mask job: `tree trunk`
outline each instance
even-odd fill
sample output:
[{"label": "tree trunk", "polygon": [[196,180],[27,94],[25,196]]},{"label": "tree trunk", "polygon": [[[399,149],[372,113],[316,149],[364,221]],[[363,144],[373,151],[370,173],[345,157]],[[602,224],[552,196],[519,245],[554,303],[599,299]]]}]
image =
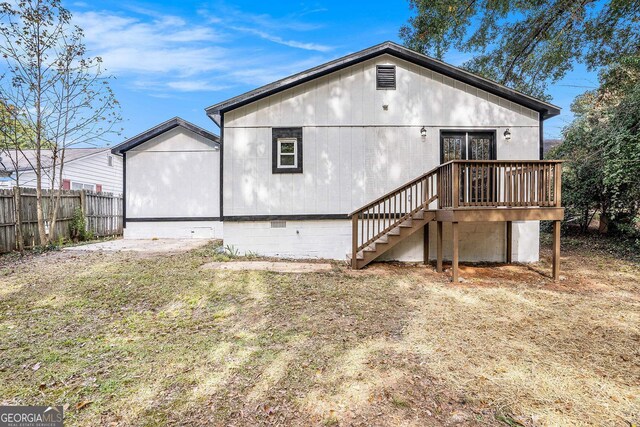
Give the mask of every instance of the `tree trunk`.
[{"label": "tree trunk", "polygon": [[49,237],[50,241],[54,241],[57,237],[55,230],[57,219],[58,210],[61,200],[64,159],[65,150],[63,147],[59,165],[59,178],[56,186],[56,163],[57,153],[54,157],[54,161],[52,171],[51,196],[50,199],[49,226],[50,230]]},{"label": "tree trunk", "polygon": [[22,221],[21,212],[22,208],[21,199],[21,194],[20,187],[18,185],[14,189],[14,206],[15,228],[16,250],[23,254],[24,250],[24,239],[22,229]]},{"label": "tree trunk", "polygon": [[45,223],[45,215],[43,207],[42,186],[42,171],[40,150],[37,148],[36,161],[37,165],[36,178],[36,207],[38,227],[39,239],[40,245],[45,246],[48,242],[48,237],[46,232]]},{"label": "tree trunk", "polygon": [[600,216],[599,227],[599,233],[602,234],[607,234],[609,230],[610,219],[609,219],[607,210],[603,208]]}]

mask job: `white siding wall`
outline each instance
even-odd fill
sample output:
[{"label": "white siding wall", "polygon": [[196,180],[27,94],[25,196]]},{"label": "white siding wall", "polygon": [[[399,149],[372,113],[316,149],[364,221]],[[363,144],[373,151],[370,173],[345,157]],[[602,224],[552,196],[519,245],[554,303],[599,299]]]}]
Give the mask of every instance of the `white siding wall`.
[{"label": "white siding wall", "polygon": [[[224,215],[346,214],[439,164],[439,131],[449,129],[496,130],[498,159],[537,159],[539,138],[538,113],[473,87],[389,55],[383,55],[228,112],[224,117]],[[272,127],[303,127],[303,174],[271,174],[271,131]],[[397,89],[384,91],[375,89],[375,68],[376,64],[394,64],[397,68]],[[503,259],[504,248],[491,248],[481,245],[486,250],[478,252],[481,259]],[[336,241],[332,258],[342,259],[349,246]],[[401,258],[411,257],[418,251],[400,247],[395,252]],[[526,223],[523,227],[532,229],[519,235],[528,235],[533,245],[535,223]],[[484,240],[472,226],[469,230],[476,240]],[[513,137],[507,142],[502,135],[508,127]],[[224,228],[236,230],[243,225],[234,224]],[[426,138],[421,137],[420,130],[424,126],[427,130]],[[231,242],[235,241],[234,233],[226,233]],[[308,253],[299,248],[299,257]],[[301,248],[309,246],[305,243],[296,247]]]},{"label": "white siding wall", "polygon": [[[122,176],[123,161],[121,156],[111,154],[110,149],[105,149],[104,151],[84,157],[76,159],[65,164],[63,170],[63,179],[67,179],[73,182],[92,185],[101,184],[103,192],[108,192],[116,194],[121,194],[123,189]],[[20,186],[36,188],[36,176],[34,171],[29,171],[20,173]],[[47,169],[43,175],[42,184],[43,188],[50,188],[51,169]],[[108,156],[113,156],[113,166],[108,166]],[[15,180],[10,181],[6,181],[11,186],[15,185]],[[57,180],[58,172],[56,172],[56,182]]]},{"label": "white siding wall", "polygon": [[[177,127],[130,150],[126,154],[127,169],[126,174],[126,214],[128,219],[125,230],[125,238],[175,237],[222,237],[222,227],[220,221],[193,221],[199,218],[219,217],[219,171],[220,164],[219,149],[214,142],[182,127]],[[132,222],[131,218],[143,219],[162,218],[190,218],[186,221],[150,222]]]}]

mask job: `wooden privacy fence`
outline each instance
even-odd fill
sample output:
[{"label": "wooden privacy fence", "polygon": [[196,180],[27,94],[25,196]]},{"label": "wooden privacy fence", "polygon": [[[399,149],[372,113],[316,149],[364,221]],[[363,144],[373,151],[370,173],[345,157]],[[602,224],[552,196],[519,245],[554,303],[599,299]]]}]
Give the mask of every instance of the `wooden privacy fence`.
[{"label": "wooden privacy fence", "polygon": [[[121,235],[123,227],[122,218],[122,196],[109,193],[99,193],[83,190],[63,190],[58,208],[55,230],[55,238],[71,238],[70,226],[77,208],[81,209],[85,220],[86,230],[98,237]],[[25,248],[30,248],[39,244],[37,217],[36,190],[32,188],[14,188],[0,190],[0,253],[10,252],[16,249],[16,192],[19,191],[21,200],[21,226]],[[43,190],[43,202],[44,214],[46,219],[50,208],[50,190]],[[46,229],[50,234],[49,225],[46,222]]]}]

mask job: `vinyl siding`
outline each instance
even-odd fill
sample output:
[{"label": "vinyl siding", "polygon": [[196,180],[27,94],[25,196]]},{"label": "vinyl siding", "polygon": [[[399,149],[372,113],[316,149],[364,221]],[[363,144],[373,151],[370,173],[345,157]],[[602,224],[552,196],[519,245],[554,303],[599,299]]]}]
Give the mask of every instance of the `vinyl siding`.
[{"label": "vinyl siding", "polygon": [[[73,160],[65,164],[63,168],[63,179],[67,179],[71,181],[86,184],[102,184],[102,192],[108,192],[116,194],[121,194],[123,189],[122,178],[122,172],[123,162],[121,156],[111,154],[109,149],[105,149],[104,151]],[[25,171],[20,174],[20,186],[36,188],[36,175],[34,171]],[[44,189],[50,188],[51,182],[52,169],[46,169],[43,175],[42,186]],[[113,156],[113,166],[109,166],[107,156]],[[11,186],[15,185],[15,181],[4,181],[6,186]]]}]

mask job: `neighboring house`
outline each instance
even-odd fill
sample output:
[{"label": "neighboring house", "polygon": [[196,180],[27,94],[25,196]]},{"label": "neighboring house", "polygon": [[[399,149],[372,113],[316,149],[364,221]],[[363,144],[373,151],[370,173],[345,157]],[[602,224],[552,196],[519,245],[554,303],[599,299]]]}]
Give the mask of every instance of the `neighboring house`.
[{"label": "neighboring house", "polygon": [[[109,147],[99,148],[65,148],[65,158],[62,173],[62,185],[64,189],[78,190],[82,189],[94,191],[121,194],[123,189],[122,174],[123,163],[121,156],[112,154]],[[34,170],[36,163],[36,150],[23,150],[18,156],[18,167],[16,172],[12,159],[16,156],[15,152],[4,151],[0,153],[0,187],[12,187],[16,185],[16,175],[19,175],[19,186],[24,187],[36,188],[36,174]],[[48,190],[51,186],[51,180],[54,175],[52,152],[48,150],[42,150],[41,155],[43,169],[42,182],[42,188]],[[55,172],[55,181],[59,183],[59,160]]]},{"label": "neighboring house", "polygon": [[223,233],[219,210],[220,146],[218,136],[179,118],[173,118],[114,147],[111,152],[122,156],[125,164],[124,173],[124,206],[125,238],[222,238]]},{"label": "neighboring house", "polygon": [[[560,108],[387,41],[206,108],[207,115],[221,128],[220,214],[224,222],[225,243],[241,251],[279,257],[344,259],[351,256],[354,267],[361,267],[374,258],[419,261],[437,252],[438,230],[444,228],[444,257],[471,261],[537,261],[539,256],[539,219],[559,220],[562,214],[556,164],[541,163],[543,120],[558,115]],[[481,174],[471,161],[437,169],[440,164],[457,159],[483,160],[487,170]],[[200,180],[201,192],[217,192],[217,181]],[[421,177],[414,193],[407,190],[415,177]],[[434,184],[441,193],[427,193],[427,181]],[[478,188],[494,195],[483,199],[475,192]],[[520,160],[499,166],[495,160]],[[426,233],[412,232],[428,224]],[[460,213],[461,206],[472,208]],[[371,234],[369,226],[379,229]],[[353,222],[349,213],[356,212]]]}]

